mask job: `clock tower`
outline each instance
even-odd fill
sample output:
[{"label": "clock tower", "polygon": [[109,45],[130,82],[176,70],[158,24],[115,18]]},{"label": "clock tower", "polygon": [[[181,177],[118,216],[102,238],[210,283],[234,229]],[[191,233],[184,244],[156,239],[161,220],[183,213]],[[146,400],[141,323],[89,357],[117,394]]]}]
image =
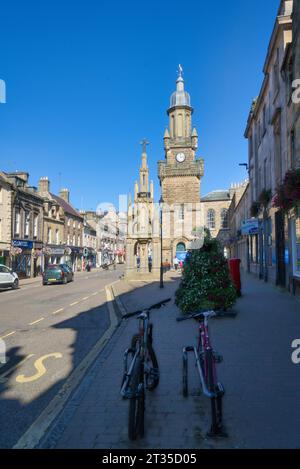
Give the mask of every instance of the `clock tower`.
[{"label": "clock tower", "polygon": [[182,67],[179,65],[178,77],[176,83],[176,91],[171,95],[170,106],[167,112],[169,117],[169,126],[164,133],[164,141],[165,159],[158,162],[158,176],[160,181],[163,207],[163,250],[164,262],[171,262],[176,253],[188,249],[190,242],[193,238],[191,233],[195,228],[203,225],[200,200],[200,187],[201,179],[204,173],[204,159],[196,159],[196,153],[198,146],[198,135],[196,129],[192,127],[192,117],[193,111],[189,93],[185,91]]}]

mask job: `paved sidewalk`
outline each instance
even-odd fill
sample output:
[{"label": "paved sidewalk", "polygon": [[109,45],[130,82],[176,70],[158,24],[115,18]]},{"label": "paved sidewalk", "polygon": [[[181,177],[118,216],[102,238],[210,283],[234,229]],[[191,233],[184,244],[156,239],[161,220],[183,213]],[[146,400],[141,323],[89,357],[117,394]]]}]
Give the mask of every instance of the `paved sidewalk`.
[{"label": "paved sidewalk", "polygon": [[[224,356],[224,362],[218,366],[219,378],[227,389],[224,401],[224,420],[229,437],[225,439],[206,439],[206,433],[210,424],[209,401],[198,393],[195,369],[191,367],[190,397],[186,399],[181,396],[181,356],[182,346],[195,343],[196,325],[193,321],[178,323],[174,320],[179,313],[173,303],[152,313],[154,328],[154,345],[160,363],[161,379],[158,388],[152,393],[147,393],[146,410],[146,437],[134,444],[128,441],[127,430],[128,401],[123,401],[119,393],[122,374],[122,355],[136,329],[135,318],[123,322],[110,342],[68,404],[60,419],[43,447],[72,448],[292,448],[300,447],[300,409],[299,400],[300,378],[300,367],[291,363],[291,341],[300,337],[300,302],[294,297],[260,281],[251,276],[245,276],[243,280],[244,286],[244,295],[237,303],[238,316],[234,318],[218,319],[211,322],[212,337],[217,350]],[[123,303],[130,310],[149,305],[174,293],[178,284],[178,278],[168,281],[164,290],[160,290],[157,283],[151,284],[133,283],[129,292],[125,281],[118,282],[118,292]]]}]

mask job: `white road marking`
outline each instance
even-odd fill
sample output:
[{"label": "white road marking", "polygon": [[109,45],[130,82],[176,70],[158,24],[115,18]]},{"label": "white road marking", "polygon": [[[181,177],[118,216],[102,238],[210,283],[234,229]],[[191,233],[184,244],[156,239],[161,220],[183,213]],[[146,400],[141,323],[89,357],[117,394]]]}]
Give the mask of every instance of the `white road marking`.
[{"label": "white road marking", "polygon": [[86,297],[82,298],[82,301],[85,301],[89,299],[89,297]]},{"label": "white road marking", "polygon": [[28,324],[31,326],[36,324],[44,320],[46,318],[43,317],[41,318],[40,318],[37,320],[30,323]]},{"label": "white road marking", "polygon": [[16,331],[13,331],[1,337],[0,338],[0,339],[4,339],[16,333]]},{"label": "white road marking", "polygon": [[78,304],[79,302],[80,301],[76,301],[72,303],[68,306],[74,306]]},{"label": "white road marking", "polygon": [[64,309],[65,308],[62,308],[58,309],[59,310],[53,312],[52,314],[54,315],[59,313],[63,311]]}]

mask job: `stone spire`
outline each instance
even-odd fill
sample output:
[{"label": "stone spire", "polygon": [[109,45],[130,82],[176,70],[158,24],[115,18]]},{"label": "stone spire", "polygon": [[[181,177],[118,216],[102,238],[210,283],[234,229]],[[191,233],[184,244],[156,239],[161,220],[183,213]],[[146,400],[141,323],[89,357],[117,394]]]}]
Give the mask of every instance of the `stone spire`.
[{"label": "stone spire", "polygon": [[143,145],[142,160],[141,166],[140,169],[140,192],[145,192],[143,193],[149,192],[149,171],[147,163],[147,159],[146,146],[150,143],[145,140],[144,140],[140,143]]}]

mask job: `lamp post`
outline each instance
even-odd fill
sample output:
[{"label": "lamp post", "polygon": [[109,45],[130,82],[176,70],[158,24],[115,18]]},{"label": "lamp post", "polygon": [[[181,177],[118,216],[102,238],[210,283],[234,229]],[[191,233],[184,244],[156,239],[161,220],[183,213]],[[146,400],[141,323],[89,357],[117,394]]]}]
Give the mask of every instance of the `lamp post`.
[{"label": "lamp post", "polygon": [[162,198],[161,198],[159,203],[160,205],[160,246],[161,250],[160,255],[161,253],[160,264],[160,287],[161,289],[164,288],[163,273],[163,219],[162,202]]}]

